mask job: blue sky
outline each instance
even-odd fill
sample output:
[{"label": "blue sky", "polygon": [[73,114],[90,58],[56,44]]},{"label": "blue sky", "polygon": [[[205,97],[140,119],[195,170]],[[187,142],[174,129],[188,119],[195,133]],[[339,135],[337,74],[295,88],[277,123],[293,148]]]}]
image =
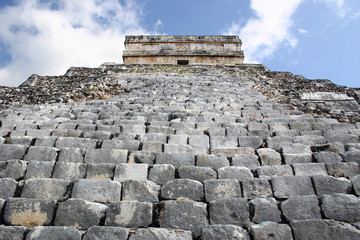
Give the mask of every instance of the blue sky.
[{"label": "blue sky", "polygon": [[0,0],[0,85],[17,86],[34,73],[42,75],[63,75],[70,66],[97,67],[104,62],[122,62],[124,35],[157,34],[180,35],[239,35],[243,42],[242,48],[245,54],[245,62],[256,62],[264,64],[272,71],[289,71],[295,74],[299,74],[311,79],[326,78],[337,84],[360,88],[360,0],[184,0],[180,1],[164,0]]}]

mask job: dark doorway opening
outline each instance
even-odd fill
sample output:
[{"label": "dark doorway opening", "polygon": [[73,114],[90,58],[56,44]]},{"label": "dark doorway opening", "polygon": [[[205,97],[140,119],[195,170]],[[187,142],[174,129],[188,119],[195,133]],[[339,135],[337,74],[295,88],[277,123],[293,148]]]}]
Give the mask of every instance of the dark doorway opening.
[{"label": "dark doorway opening", "polygon": [[177,64],[180,65],[189,65],[189,60],[177,60]]}]

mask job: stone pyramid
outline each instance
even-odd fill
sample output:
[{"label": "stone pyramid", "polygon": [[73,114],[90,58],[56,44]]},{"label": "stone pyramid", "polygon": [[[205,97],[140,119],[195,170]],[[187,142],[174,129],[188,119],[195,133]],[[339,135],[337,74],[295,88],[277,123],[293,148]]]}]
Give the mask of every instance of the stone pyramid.
[{"label": "stone pyramid", "polygon": [[[360,239],[360,124],[356,117],[360,110],[355,90],[331,87],[332,94],[323,91],[330,83],[311,81],[284,73],[274,73],[259,65],[246,65],[234,67],[111,65],[107,64],[95,69],[71,68],[64,76],[54,77],[33,76],[19,88],[2,88],[0,142],[0,239],[42,240],[57,239],[91,240],[95,239],[142,240],[160,240],[293,239]],[[284,81],[276,80],[275,76],[283,76]]]}]

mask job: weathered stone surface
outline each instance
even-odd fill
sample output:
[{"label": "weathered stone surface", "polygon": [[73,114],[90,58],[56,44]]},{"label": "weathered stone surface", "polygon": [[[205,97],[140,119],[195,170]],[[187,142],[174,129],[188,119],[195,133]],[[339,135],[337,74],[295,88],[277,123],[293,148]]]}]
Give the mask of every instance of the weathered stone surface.
[{"label": "weathered stone surface", "polygon": [[200,182],[195,180],[185,179],[176,179],[169,181],[162,186],[161,191],[161,197],[165,199],[173,199],[184,198],[196,201],[200,201],[203,200],[204,196],[203,184]]},{"label": "weathered stone surface", "polygon": [[250,211],[251,217],[251,221],[255,223],[259,223],[267,221],[277,222],[281,222],[280,212],[278,209],[276,201],[274,198],[255,198],[249,202]]},{"label": "weathered stone surface", "polygon": [[116,202],[109,205],[106,212],[105,225],[110,226],[117,226],[129,228],[140,227],[145,227],[149,226],[152,222],[153,214],[153,208],[152,204],[148,202],[126,201],[122,201],[120,202]]},{"label": "weathered stone surface", "polygon": [[120,201],[121,191],[121,183],[116,181],[97,179],[80,179],[76,181],[75,180],[72,192],[72,198],[79,198],[84,199],[90,201],[102,202],[103,203]]},{"label": "weathered stone surface", "polygon": [[347,179],[342,177],[338,178],[326,175],[315,175],[317,176],[312,176],[312,178],[315,190],[318,196],[319,195],[329,194],[338,193],[350,193],[352,188],[351,182]]},{"label": "weathered stone surface", "polygon": [[278,176],[280,177],[275,177],[271,178],[271,182],[273,189],[275,198],[288,198],[294,196],[311,195],[315,195],[312,185],[311,178],[307,176]]},{"label": "weathered stone surface", "polygon": [[37,137],[35,142],[35,146],[43,146],[54,147],[55,143],[55,142],[57,139],[57,137],[53,136],[40,136],[42,137]]},{"label": "weathered stone surface", "polygon": [[153,166],[156,157],[155,153],[151,152],[141,151],[133,151],[135,152],[131,152],[129,155],[128,163],[131,164],[148,164],[149,166]]},{"label": "weathered stone surface", "polygon": [[341,156],[338,154],[334,152],[328,151],[323,151],[319,152],[315,152],[314,155],[315,160],[319,163],[330,163],[341,162],[342,160]]},{"label": "weathered stone surface", "polygon": [[237,154],[232,157],[232,166],[237,166],[250,168],[248,169],[253,170],[260,166],[258,159],[258,158],[259,157],[254,154]]},{"label": "weathered stone surface", "polygon": [[25,233],[27,230],[25,227],[21,226],[0,226],[0,239],[5,240],[23,240],[24,238]]},{"label": "weathered stone surface", "polygon": [[58,179],[40,178],[42,179],[30,179],[25,181],[25,184],[22,191],[21,197],[26,198],[49,199],[53,199],[58,201],[62,201],[66,198],[69,197],[67,191],[71,181],[68,180]]},{"label": "weathered stone surface", "polygon": [[[195,236],[201,235],[202,228],[208,225],[207,215],[206,204],[201,202],[197,202],[190,200],[178,200],[176,201],[172,200],[161,202],[160,219],[159,218],[160,227],[165,228],[171,228],[189,230],[193,232]],[[174,216],[178,216],[175,219]]]},{"label": "weathered stone surface", "polygon": [[309,146],[301,144],[291,144],[293,145],[283,147],[282,150],[283,155],[286,164],[301,163],[310,163],[312,160],[312,152]]},{"label": "weathered stone surface", "polygon": [[342,154],[342,158],[343,158],[345,162],[355,162],[360,163],[360,150],[355,150],[357,151],[348,151]]},{"label": "weathered stone surface", "polygon": [[107,206],[103,204],[90,202],[82,199],[68,199],[67,201],[60,203],[57,209],[55,218],[54,225],[59,226],[70,226],[75,227],[79,229],[86,229],[90,227],[95,225],[99,225],[101,219],[105,216],[105,212],[107,208]]},{"label": "weathered stone surface", "polygon": [[221,155],[217,155],[211,154],[209,155],[201,155],[197,156],[197,166],[204,167],[210,167],[215,169],[216,170],[222,167],[226,167],[230,165],[228,160],[225,156]]},{"label": "weathered stone surface", "polygon": [[249,199],[258,198],[263,198],[270,197],[273,195],[270,183],[267,179],[263,179],[255,178],[253,179],[246,179],[242,181],[242,186],[244,197]]},{"label": "weathered stone surface", "polygon": [[0,178],[0,198],[5,199],[10,198],[8,197],[13,197],[15,193],[18,182],[11,178]]},{"label": "weathered stone surface", "polygon": [[27,234],[26,239],[27,240],[50,240],[48,239],[57,240],[65,240],[63,239],[72,240],[81,240],[81,234],[79,230],[78,230],[74,227],[65,227],[53,226],[50,226],[46,227],[35,227]]},{"label": "weathered stone surface", "polygon": [[340,193],[336,193],[338,194],[324,195],[321,198],[321,208],[326,218],[334,219],[340,221],[355,222],[360,220],[360,199],[353,195]]},{"label": "weathered stone surface", "polygon": [[93,179],[112,179],[114,174],[115,164],[107,163],[101,163],[99,164],[88,164],[87,167],[86,178]]},{"label": "weathered stone surface", "polygon": [[86,168],[87,168],[86,164],[81,163],[67,162],[57,162],[55,165],[52,177],[55,178],[65,179],[70,180],[74,180],[82,178],[84,178],[86,173]]},{"label": "weathered stone surface", "polygon": [[280,151],[283,146],[288,146],[292,144],[293,142],[293,140],[291,136],[273,136],[275,137],[268,138],[266,139],[267,147],[271,149],[273,149],[277,151]]},{"label": "weathered stone surface", "polygon": [[25,179],[36,178],[50,178],[53,176],[51,176],[53,171],[54,165],[56,163],[52,162],[34,161],[30,161],[28,164],[25,176]]},{"label": "weathered stone surface", "polygon": [[356,195],[360,196],[360,175],[357,175],[355,176],[350,179],[352,184],[353,184],[354,192],[355,190]]},{"label": "weathered stone surface", "polygon": [[3,161],[15,159],[23,159],[24,156],[28,147],[26,145],[12,144],[0,144],[0,161]]},{"label": "weathered stone surface", "polygon": [[358,175],[360,174],[360,170],[359,163],[351,162],[346,163],[344,162],[341,162],[337,163],[332,163],[326,164],[327,170],[329,175],[336,177],[341,177],[350,178],[356,175]]},{"label": "weathered stone surface", "polygon": [[246,231],[241,227],[240,226],[228,225],[210,225],[210,226],[203,228],[201,239],[204,240],[225,240],[223,239],[232,240],[239,240],[237,239],[246,240],[250,240],[250,238]]},{"label": "weathered stone surface", "polygon": [[180,166],[185,165],[195,165],[195,158],[194,154],[190,153],[160,153],[156,154],[156,164],[170,164],[174,166],[177,170]]},{"label": "weathered stone surface", "polygon": [[320,210],[318,203],[318,199],[316,195],[310,195],[308,196],[295,196],[291,197],[287,200],[283,201],[281,204],[281,208],[283,215],[286,219],[286,220],[290,222],[294,220],[317,219],[321,219],[321,215]]},{"label": "weathered stone surface", "polygon": [[327,175],[327,171],[325,163],[294,163],[293,166],[294,171],[296,176],[311,175]]},{"label": "weathered stone surface", "polygon": [[96,148],[97,140],[95,139],[84,138],[68,137],[58,137],[55,145],[58,148],[65,148],[63,147],[79,148],[94,149]]},{"label": "weathered stone surface", "polygon": [[218,169],[218,178],[221,179],[237,179],[238,181],[242,181],[246,179],[252,179],[253,177],[253,176],[249,169],[245,167],[241,167],[231,166],[229,167],[223,167]]},{"label": "weathered stone surface", "polygon": [[31,146],[28,151],[24,158],[24,160],[29,161],[35,160],[38,161],[46,161],[55,162],[57,157],[57,153],[59,150],[59,149],[51,147],[37,146]]},{"label": "weathered stone surface", "polygon": [[259,156],[261,163],[262,166],[269,165],[281,165],[281,155],[276,151],[270,148],[259,148],[261,149],[257,149],[257,153]]},{"label": "weathered stone surface", "polygon": [[148,172],[148,164],[129,164],[123,163],[125,164],[117,164],[115,168],[114,179],[114,181],[117,181],[122,182],[128,180],[147,180]]},{"label": "weathered stone surface", "polygon": [[142,229],[137,229],[135,233],[134,233],[130,236],[129,240],[146,240],[150,239],[155,240],[193,240],[191,231],[188,231],[177,229],[153,228],[140,228]]},{"label": "weathered stone surface", "polygon": [[17,180],[24,177],[26,169],[27,169],[27,162],[20,160],[9,160],[7,161],[0,161],[0,178],[12,178],[16,180]]},{"label": "weathered stone surface", "polygon": [[[251,226],[250,231],[251,234],[254,240],[272,239],[281,240],[292,240],[293,238],[291,229],[288,225],[284,224],[280,224],[273,222],[262,222],[262,223],[254,225]],[[306,239],[304,238],[298,238],[301,239]]]},{"label": "weathered stone surface", "polygon": [[209,202],[213,200],[219,199],[236,198],[240,198],[241,196],[241,190],[240,185],[238,181],[234,179],[216,179],[212,180],[204,180],[205,196],[206,202]]},{"label": "weathered stone surface", "polygon": [[250,147],[254,149],[256,149],[260,147],[263,143],[263,139],[257,136],[239,136],[238,139],[239,147]]},{"label": "weathered stone surface", "polygon": [[291,166],[289,165],[274,165],[272,166],[262,166],[256,169],[256,173],[259,177],[260,178],[267,179],[271,179],[272,177],[279,176],[292,176],[293,174],[293,170]]},{"label": "weathered stone surface", "polygon": [[186,179],[190,179],[199,181],[203,183],[205,180],[210,179],[215,179],[217,178],[217,174],[212,168],[208,167],[187,166],[186,166],[181,166],[178,170],[180,178]]},{"label": "weathered stone surface", "polygon": [[113,163],[111,164],[126,163],[127,161],[128,150],[117,149],[87,149],[85,155],[85,159],[84,159],[86,163]]},{"label": "weathered stone surface", "polygon": [[155,182],[143,180],[129,180],[123,182],[122,193],[122,200],[131,200],[143,202],[158,202],[159,200],[160,186],[155,183]]},{"label": "weathered stone surface", "polygon": [[88,228],[85,235],[84,234],[83,240],[127,240],[129,232],[129,229],[118,227],[95,226],[94,226]]},{"label": "weathered stone surface", "polygon": [[167,164],[155,164],[150,170],[148,179],[160,185],[162,185],[171,180],[175,178],[175,169],[173,165]]},{"label": "weathered stone surface", "polygon": [[21,225],[30,227],[33,226],[49,225],[51,223],[55,209],[56,201],[54,200],[25,199],[22,198],[8,198],[5,209],[4,216],[5,223],[9,225]]},{"label": "weathered stone surface", "polygon": [[61,162],[73,162],[82,163],[84,159],[84,149],[78,148],[62,148],[59,153],[59,157],[58,161]]}]

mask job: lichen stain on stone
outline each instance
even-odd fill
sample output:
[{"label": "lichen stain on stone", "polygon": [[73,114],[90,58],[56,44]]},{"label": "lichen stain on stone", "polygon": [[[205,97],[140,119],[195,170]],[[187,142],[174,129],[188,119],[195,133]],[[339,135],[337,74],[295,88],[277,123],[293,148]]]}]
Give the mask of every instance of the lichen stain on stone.
[{"label": "lichen stain on stone", "polygon": [[12,214],[10,218],[12,226],[13,225],[21,225],[29,227],[37,226],[41,226],[45,224],[48,219],[47,213],[42,213],[40,207],[40,203],[36,203],[32,206],[29,206],[29,209],[17,212]]}]

